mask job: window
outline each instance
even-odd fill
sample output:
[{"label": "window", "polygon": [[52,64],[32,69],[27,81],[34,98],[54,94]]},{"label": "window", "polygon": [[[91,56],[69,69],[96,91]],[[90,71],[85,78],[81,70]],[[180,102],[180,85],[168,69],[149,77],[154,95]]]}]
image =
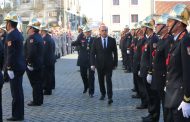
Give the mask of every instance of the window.
[{"label": "window", "polygon": [[49,16],[52,17],[56,17],[57,16],[57,12],[56,12],[52,11],[54,12],[49,12]]},{"label": "window", "polygon": [[138,14],[132,14],[131,17],[131,22],[138,22]]},{"label": "window", "polygon": [[31,1],[29,0],[22,0],[23,3],[29,3]]},{"label": "window", "polygon": [[112,18],[113,23],[120,23],[120,15],[113,15]]},{"label": "window", "polygon": [[113,0],[113,5],[119,5],[119,0]]},{"label": "window", "polygon": [[131,4],[134,5],[138,5],[138,0],[131,0]]}]

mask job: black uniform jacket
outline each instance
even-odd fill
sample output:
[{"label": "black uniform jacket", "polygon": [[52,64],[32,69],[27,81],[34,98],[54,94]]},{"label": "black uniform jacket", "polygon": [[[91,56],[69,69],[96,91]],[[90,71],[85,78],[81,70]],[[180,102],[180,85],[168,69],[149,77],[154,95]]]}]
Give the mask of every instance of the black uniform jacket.
[{"label": "black uniform jacket", "polygon": [[27,65],[28,65],[34,68],[35,69],[39,69],[43,67],[43,40],[40,34],[38,33],[36,33],[32,35],[27,38],[25,44],[25,57]]},{"label": "black uniform jacket", "polygon": [[183,33],[182,31],[175,42],[174,40],[174,43],[170,50],[168,55],[167,62],[168,67],[167,70],[167,74],[166,89],[165,106],[168,108],[177,108],[183,100],[186,102],[190,103],[190,62],[190,36],[185,29]]}]

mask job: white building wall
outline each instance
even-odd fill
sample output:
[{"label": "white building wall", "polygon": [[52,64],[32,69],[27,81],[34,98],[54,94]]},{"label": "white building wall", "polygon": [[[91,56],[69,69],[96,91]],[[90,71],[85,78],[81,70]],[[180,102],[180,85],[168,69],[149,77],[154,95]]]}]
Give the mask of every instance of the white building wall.
[{"label": "white building wall", "polygon": [[[138,5],[131,5],[131,0],[119,0],[119,5],[113,5],[113,0],[103,0],[103,23],[104,23],[108,26],[109,30],[109,32],[116,31],[120,31],[125,27],[123,26],[128,25],[130,26],[134,24],[134,23],[131,22],[131,14],[138,14],[138,21],[140,21],[144,19],[145,17],[150,15],[154,13],[153,12],[151,5],[155,2],[152,0],[138,0]],[[120,15],[120,23],[113,23],[112,20],[112,15]]]}]

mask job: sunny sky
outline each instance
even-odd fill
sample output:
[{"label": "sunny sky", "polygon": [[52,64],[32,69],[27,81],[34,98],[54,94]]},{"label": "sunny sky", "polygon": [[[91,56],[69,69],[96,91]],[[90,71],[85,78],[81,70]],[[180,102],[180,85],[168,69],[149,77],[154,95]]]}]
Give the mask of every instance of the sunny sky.
[{"label": "sunny sky", "polygon": [[[84,12],[86,16],[90,18],[93,18],[95,20],[101,20],[102,12],[101,13],[102,9],[102,5],[101,7],[102,3],[102,0],[80,0],[82,3],[81,10],[83,14]],[[86,2],[83,1],[88,1]]]}]

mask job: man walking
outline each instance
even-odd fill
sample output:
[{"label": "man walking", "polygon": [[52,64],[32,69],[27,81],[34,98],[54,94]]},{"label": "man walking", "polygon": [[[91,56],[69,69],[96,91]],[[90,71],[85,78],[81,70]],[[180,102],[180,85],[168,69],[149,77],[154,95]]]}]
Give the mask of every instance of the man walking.
[{"label": "man walking", "polygon": [[94,41],[91,52],[91,69],[94,70],[96,65],[98,75],[99,83],[101,95],[102,95],[100,99],[100,100],[104,100],[106,92],[105,87],[104,78],[106,77],[107,92],[108,98],[108,104],[109,104],[113,103],[112,96],[113,95],[112,90],[112,78],[111,80],[112,75],[112,71],[117,67],[118,61],[118,55],[117,51],[116,40],[108,36],[108,27],[104,25],[103,25],[99,27],[100,36]]}]

